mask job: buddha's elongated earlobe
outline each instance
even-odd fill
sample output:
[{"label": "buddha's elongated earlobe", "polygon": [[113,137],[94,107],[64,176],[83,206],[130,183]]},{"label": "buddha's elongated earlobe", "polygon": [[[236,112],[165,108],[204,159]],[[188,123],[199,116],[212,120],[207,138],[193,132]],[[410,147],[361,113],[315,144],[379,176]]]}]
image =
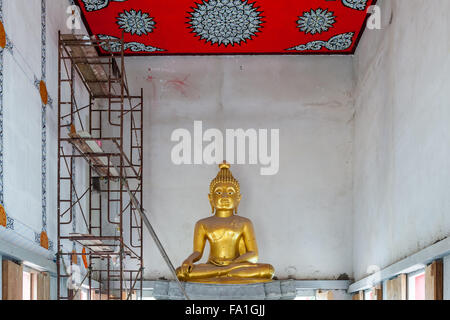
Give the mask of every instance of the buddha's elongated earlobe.
[{"label": "buddha's elongated earlobe", "polygon": [[211,206],[212,212],[213,215],[215,213],[215,209],[213,203],[212,198],[210,194],[208,194],[209,201]]},{"label": "buddha's elongated earlobe", "polygon": [[234,209],[234,214],[237,215],[238,213],[238,207],[240,203],[241,197],[242,197],[240,193],[238,195],[238,200]]}]

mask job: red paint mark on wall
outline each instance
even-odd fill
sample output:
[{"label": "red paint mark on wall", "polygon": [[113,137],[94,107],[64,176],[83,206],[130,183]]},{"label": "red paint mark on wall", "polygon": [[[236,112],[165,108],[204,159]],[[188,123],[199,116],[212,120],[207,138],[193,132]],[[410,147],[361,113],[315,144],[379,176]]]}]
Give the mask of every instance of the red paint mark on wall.
[{"label": "red paint mark on wall", "polygon": [[148,76],[144,77],[145,81],[151,83],[153,92],[152,97],[155,99],[158,87],[161,96],[165,91],[174,90],[180,93],[187,98],[188,94],[188,81],[190,74],[183,77],[174,77],[174,72],[157,70],[157,75],[154,74],[152,68],[148,68]]},{"label": "red paint mark on wall", "polygon": [[150,82],[154,79],[152,75],[151,74],[151,70],[152,72],[151,68],[148,68],[149,75],[147,76],[146,81],[149,81]]},{"label": "red paint mark on wall", "polygon": [[157,92],[156,83],[152,80],[154,80],[154,78],[151,73],[152,72],[152,68],[148,68],[149,75],[145,78],[146,81],[150,83],[151,83],[151,87],[152,95],[151,93],[150,99],[151,103],[155,106],[157,106]]},{"label": "red paint mark on wall", "polygon": [[169,86],[173,88],[177,91],[181,93],[182,95],[187,96],[187,90],[188,86],[187,81],[190,75],[188,75],[182,79],[178,79],[176,78],[171,80],[167,80],[166,82],[166,86]]}]

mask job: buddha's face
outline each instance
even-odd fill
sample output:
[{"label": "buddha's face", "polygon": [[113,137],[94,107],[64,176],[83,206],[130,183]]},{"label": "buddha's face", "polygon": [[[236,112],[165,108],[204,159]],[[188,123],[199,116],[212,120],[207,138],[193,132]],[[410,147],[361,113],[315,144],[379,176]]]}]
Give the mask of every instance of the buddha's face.
[{"label": "buddha's face", "polygon": [[241,198],[240,194],[234,185],[229,183],[217,183],[211,193],[208,196],[212,206],[216,209],[221,210],[233,210],[238,207]]}]

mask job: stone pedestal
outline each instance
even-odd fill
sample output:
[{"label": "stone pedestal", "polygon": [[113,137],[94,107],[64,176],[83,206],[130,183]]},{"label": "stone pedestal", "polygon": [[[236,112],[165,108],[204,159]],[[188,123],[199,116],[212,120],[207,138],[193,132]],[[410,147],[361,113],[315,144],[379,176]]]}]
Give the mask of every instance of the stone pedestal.
[{"label": "stone pedestal", "polygon": [[[190,299],[195,300],[292,300],[296,297],[295,281],[291,280],[282,280],[263,283],[251,284],[210,284],[182,282],[185,290]],[[156,281],[153,293],[153,296],[158,300],[184,300],[183,294],[175,281]]]}]

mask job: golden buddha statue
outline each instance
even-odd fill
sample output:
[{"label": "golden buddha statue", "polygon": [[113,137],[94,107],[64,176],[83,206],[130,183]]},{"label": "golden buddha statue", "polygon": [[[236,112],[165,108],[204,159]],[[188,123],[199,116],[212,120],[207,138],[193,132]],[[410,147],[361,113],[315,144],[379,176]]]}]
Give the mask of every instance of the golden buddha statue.
[{"label": "golden buddha statue", "polygon": [[[238,284],[264,282],[271,281],[275,269],[269,264],[258,264],[258,251],[252,223],[249,219],[237,215],[237,211],[241,198],[239,182],[231,175],[230,165],[225,162],[219,165],[220,170],[216,178],[212,180],[208,197],[212,208],[213,216],[201,220],[196,223],[194,234],[194,251],[183,263],[181,267],[177,268],[177,276],[179,280],[193,282]],[[210,254],[207,263],[193,264],[201,259],[206,243],[208,239],[210,246]]]}]

